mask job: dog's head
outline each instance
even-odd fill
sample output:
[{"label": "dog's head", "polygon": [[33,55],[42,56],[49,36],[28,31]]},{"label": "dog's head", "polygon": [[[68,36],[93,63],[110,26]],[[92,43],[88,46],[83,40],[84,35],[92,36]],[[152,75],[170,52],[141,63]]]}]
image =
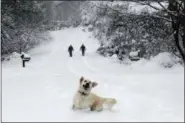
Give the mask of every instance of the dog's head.
[{"label": "dog's head", "polygon": [[89,93],[94,86],[95,88],[98,84],[95,82],[93,82],[87,79],[82,76],[80,79],[79,85],[80,83],[79,90],[86,93]]}]

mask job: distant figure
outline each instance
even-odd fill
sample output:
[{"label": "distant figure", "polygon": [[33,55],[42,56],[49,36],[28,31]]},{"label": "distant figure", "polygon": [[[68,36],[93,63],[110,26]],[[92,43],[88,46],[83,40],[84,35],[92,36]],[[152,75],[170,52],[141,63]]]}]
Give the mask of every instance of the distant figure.
[{"label": "distant figure", "polygon": [[73,46],[71,44],[68,49],[68,50],[70,57],[72,57],[72,53],[74,50]]},{"label": "distant figure", "polygon": [[119,54],[119,50],[117,48],[115,52],[118,57]]},{"label": "distant figure", "polygon": [[80,49],[82,52],[82,57],[83,55],[84,57],[86,48],[83,43],[80,48]]}]

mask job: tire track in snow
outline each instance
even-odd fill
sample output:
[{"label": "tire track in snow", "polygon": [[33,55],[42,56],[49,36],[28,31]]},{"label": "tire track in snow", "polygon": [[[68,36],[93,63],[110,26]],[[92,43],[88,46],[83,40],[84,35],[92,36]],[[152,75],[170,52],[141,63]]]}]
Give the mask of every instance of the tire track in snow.
[{"label": "tire track in snow", "polygon": [[[101,71],[103,70],[99,71],[95,68],[91,67],[92,66],[87,63],[89,62],[86,62],[86,58],[84,58],[82,57],[81,59],[85,65],[87,69],[89,69],[87,72],[85,69],[85,73],[87,74],[88,72],[88,75],[97,77],[98,78],[100,77],[104,79],[105,80],[109,79],[107,78],[111,79],[109,78],[116,80],[114,79],[122,80],[124,76],[120,75],[110,74],[106,72]],[[76,68],[72,67],[74,66],[73,63],[77,61],[73,60],[73,56],[71,59],[70,58],[67,65],[68,67],[68,71],[70,72],[77,77],[81,77],[81,76],[85,75],[84,73],[80,73],[80,71],[74,69]]]},{"label": "tire track in snow", "polygon": [[[110,79],[106,79],[108,78],[106,73],[102,74],[96,73],[96,71],[92,72],[94,73],[87,73],[93,78],[95,77],[99,78],[103,78],[100,80],[103,80],[102,86],[103,88],[101,89],[106,91],[107,90],[114,89],[112,90],[117,90],[117,92],[123,91],[124,89],[124,88],[113,84],[113,80],[112,82]],[[85,75],[83,74],[79,74],[79,72],[75,70],[72,64],[73,64],[72,61],[73,60],[69,60],[69,65],[68,63],[69,71],[75,75],[75,76],[80,77]],[[121,79],[119,75],[119,80],[123,79],[122,78],[121,76]],[[94,69],[90,69],[88,66],[88,69],[92,70]],[[111,78],[114,79],[115,81],[115,78]],[[106,81],[109,80],[110,80],[111,81]],[[117,76],[116,78],[118,78]]]},{"label": "tire track in snow", "polygon": [[[113,83],[116,80],[121,81],[123,78],[123,76],[119,75],[107,74],[106,72],[100,71],[98,71],[95,67],[95,69],[89,65],[86,61],[86,59],[87,58],[82,57],[81,60],[83,60],[85,64],[85,61],[86,63],[85,66],[86,64],[87,69],[88,69],[92,72],[87,71],[89,72],[86,71],[87,74],[88,72],[88,76],[90,76],[92,78],[101,78],[102,82],[103,82],[102,85],[105,90],[110,89],[110,88],[114,90],[123,91],[124,89],[123,87],[117,86],[114,84]],[[79,74],[79,72],[77,72],[74,68],[72,64],[74,63],[72,62],[74,61],[70,60],[69,67],[70,72],[71,72],[76,76],[80,77],[84,75],[85,74]],[[111,81],[111,79],[114,80],[114,81]]]},{"label": "tire track in snow", "polygon": [[86,59],[87,58],[82,58],[83,61],[87,67],[93,71],[99,72],[103,72],[101,70],[94,67],[90,65]]},{"label": "tire track in snow", "polygon": [[98,73],[96,74],[103,76],[101,77],[107,78],[107,76],[115,78],[120,78],[120,79],[124,78],[120,75],[111,74],[106,72],[106,70],[102,71],[101,69],[96,68],[89,64],[86,58],[82,58],[82,60],[86,66],[88,68],[94,72],[94,73]]},{"label": "tire track in snow", "polygon": [[73,60],[70,59],[67,66],[68,66],[68,70],[76,76],[78,77],[83,75],[78,74],[80,73],[78,72],[72,67],[72,63],[70,62]]}]

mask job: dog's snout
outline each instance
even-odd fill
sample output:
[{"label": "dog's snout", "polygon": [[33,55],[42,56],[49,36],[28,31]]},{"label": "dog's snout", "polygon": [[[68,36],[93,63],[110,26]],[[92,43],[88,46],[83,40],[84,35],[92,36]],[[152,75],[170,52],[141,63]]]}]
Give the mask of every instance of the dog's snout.
[{"label": "dog's snout", "polygon": [[88,88],[89,87],[89,83],[87,83],[84,85]]},{"label": "dog's snout", "polygon": [[87,83],[82,86],[86,89],[90,87],[89,83]]}]

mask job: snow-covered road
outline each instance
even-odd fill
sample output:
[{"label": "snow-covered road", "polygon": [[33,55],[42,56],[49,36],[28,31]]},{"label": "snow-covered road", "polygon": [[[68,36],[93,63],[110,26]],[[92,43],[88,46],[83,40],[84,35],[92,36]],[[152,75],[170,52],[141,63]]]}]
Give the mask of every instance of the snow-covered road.
[{"label": "snow-covered road", "polygon": [[[91,33],[82,31],[82,28],[70,28],[68,29],[51,32],[53,39],[50,43],[44,45],[44,44],[30,51],[30,54],[32,58],[30,62],[26,64],[26,68],[21,68],[21,59],[14,59],[8,62],[2,63],[2,121],[5,122],[49,122],[78,121],[97,121],[101,122],[106,121],[121,121],[125,122],[132,121],[149,121],[184,121],[184,68],[181,66],[177,66],[173,68],[169,69],[153,66],[151,64],[143,63],[135,63],[129,66],[119,64],[116,60],[109,58],[102,57],[95,52],[98,47],[98,41],[91,36]],[[106,110],[102,112],[78,111],[73,111],[71,108],[73,95],[77,89],[79,78],[83,76],[96,81],[100,84],[92,91],[102,96],[116,97],[119,103],[110,111]],[[86,56],[82,57],[79,50],[83,41],[87,48]],[[67,51],[68,47],[71,43],[74,47],[74,57],[70,58]]]}]

